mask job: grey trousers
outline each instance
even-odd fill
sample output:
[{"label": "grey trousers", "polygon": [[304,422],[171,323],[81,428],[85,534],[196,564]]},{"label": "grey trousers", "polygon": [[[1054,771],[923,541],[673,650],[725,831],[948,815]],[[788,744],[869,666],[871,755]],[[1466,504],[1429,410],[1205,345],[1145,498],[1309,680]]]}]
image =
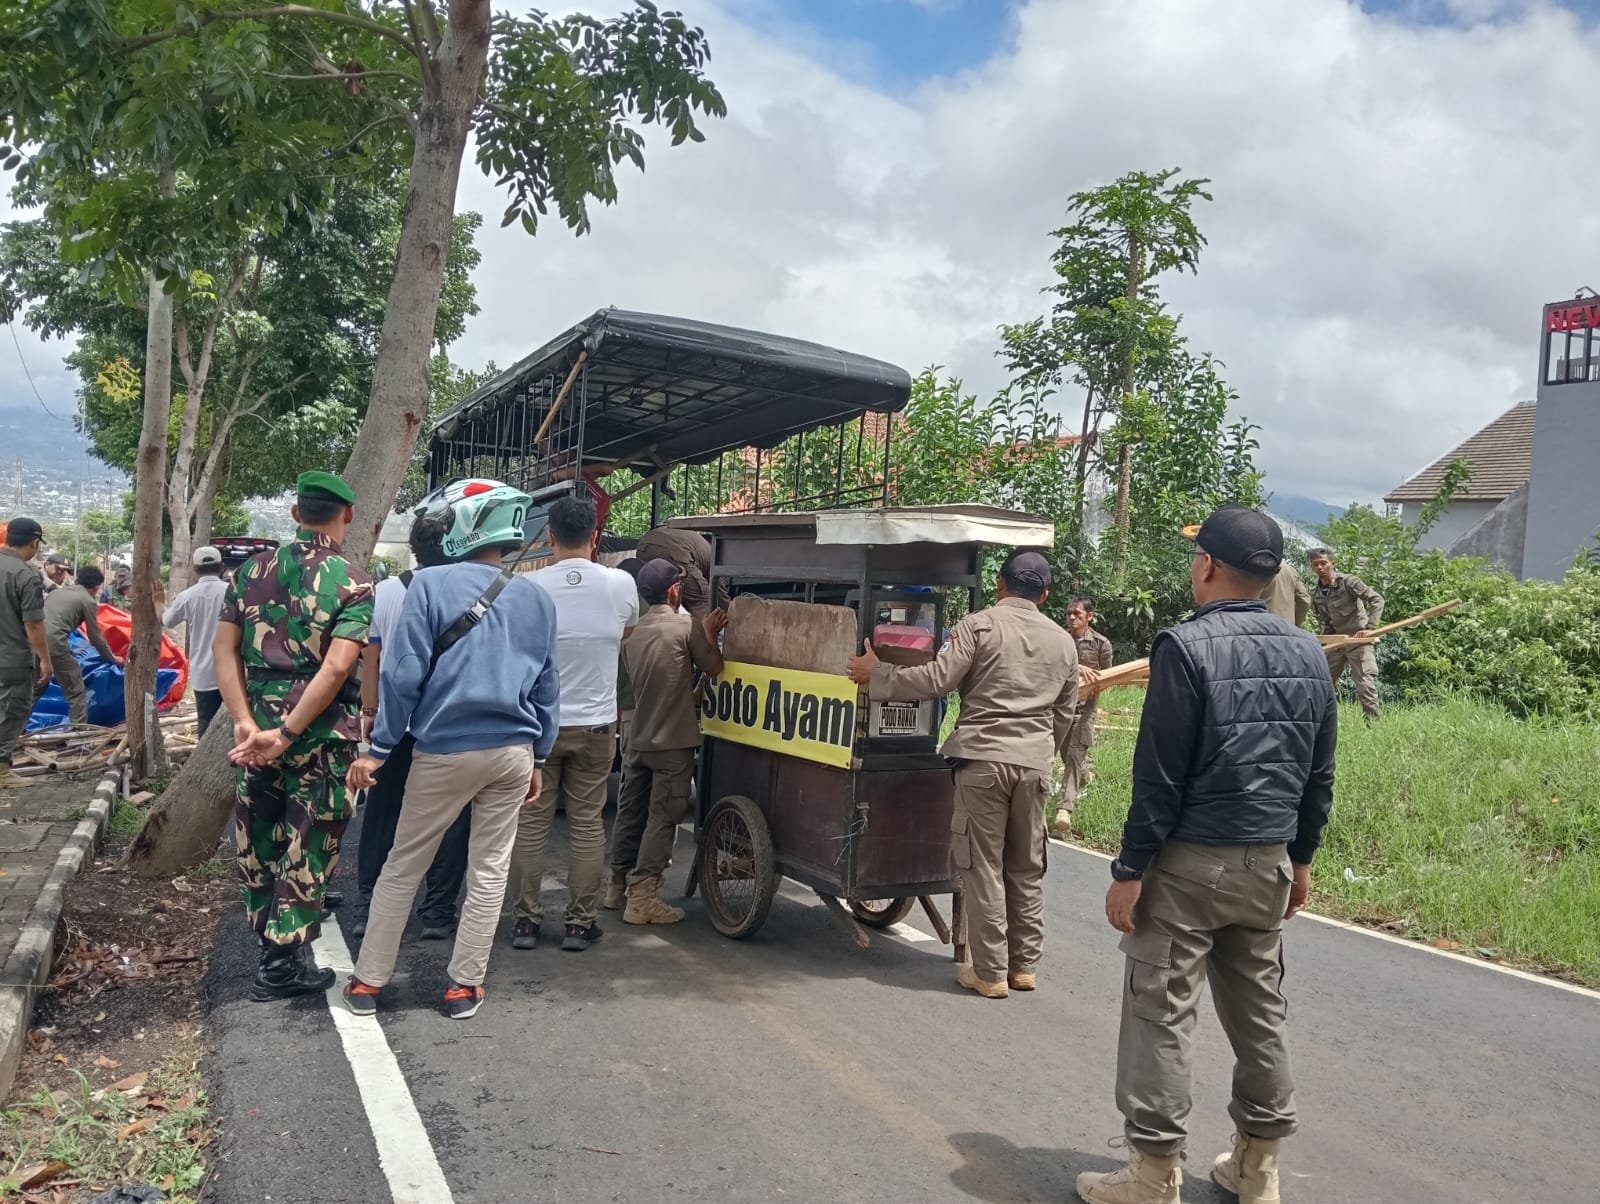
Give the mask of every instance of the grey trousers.
[{"label": "grey trousers", "polygon": [[1091,699],[1081,704],[1070,730],[1063,753],[1063,777],[1059,811],[1069,815],[1073,812],[1087,772],[1091,765],[1090,752],[1095,740],[1095,719],[1098,699]]},{"label": "grey trousers", "polygon": [[1241,1132],[1268,1140],[1290,1136],[1297,1126],[1290,1061],[1286,1040],[1287,1003],[1282,993],[1282,928],[1294,871],[1284,845],[1209,845],[1169,841],[1145,875],[1141,895],[1132,915],[1135,931],[1119,943],[1126,956],[1116,1093],[1128,1140],[1147,1155],[1172,1156],[1184,1148],[1191,1105],[1192,1036],[1204,983],[1209,981],[1216,1011],[1236,1057],[1230,1115]]},{"label": "grey trousers", "polygon": [[23,734],[32,710],[38,673],[32,669],[10,668],[0,670],[0,763],[10,765],[16,743]]},{"label": "grey trousers", "polygon": [[[69,708],[69,719],[72,724],[78,725],[87,724],[87,702],[86,687],[80,665],[68,646],[50,645],[53,678],[59,685]],[[36,704],[49,685],[40,686],[36,682],[31,706]]]},{"label": "grey trousers", "polygon": [[1336,686],[1347,667],[1350,672],[1352,685],[1366,717],[1375,719],[1379,716],[1380,708],[1377,686],[1378,672],[1374,648],[1371,644],[1350,646],[1326,652],[1331,675]]},{"label": "grey trousers", "polygon": [[640,794],[647,791],[647,817],[633,867],[627,876],[629,887],[660,880],[669,866],[679,824],[688,812],[695,753],[693,749],[657,751],[629,751],[624,776]]},{"label": "grey trousers", "polygon": [[978,979],[989,982],[1005,981],[1009,973],[1033,972],[1042,954],[1044,929],[1043,878],[1047,837],[1044,816],[1047,781],[1042,771],[1007,764],[969,760],[955,771],[955,806],[952,821],[952,855],[961,880],[972,967]]}]

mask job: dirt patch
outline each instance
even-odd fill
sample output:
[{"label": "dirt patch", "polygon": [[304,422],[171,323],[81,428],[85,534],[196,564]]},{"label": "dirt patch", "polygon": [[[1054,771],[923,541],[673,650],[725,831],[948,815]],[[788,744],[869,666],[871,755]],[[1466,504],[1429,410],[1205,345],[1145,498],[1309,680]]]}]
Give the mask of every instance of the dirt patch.
[{"label": "dirt patch", "polygon": [[[213,862],[177,879],[153,882],[128,875],[116,866],[126,840],[113,836],[95,865],[69,887],[52,978],[35,1008],[25,1052],[0,1128],[0,1199],[56,1204],[83,1204],[116,1182],[149,1183],[165,1189],[173,1200],[193,1199],[204,1173],[204,1150],[211,1140],[199,1070],[208,1004],[202,983],[219,922],[238,890],[230,867]],[[36,1175],[47,1176],[26,1189],[21,1183]]]}]

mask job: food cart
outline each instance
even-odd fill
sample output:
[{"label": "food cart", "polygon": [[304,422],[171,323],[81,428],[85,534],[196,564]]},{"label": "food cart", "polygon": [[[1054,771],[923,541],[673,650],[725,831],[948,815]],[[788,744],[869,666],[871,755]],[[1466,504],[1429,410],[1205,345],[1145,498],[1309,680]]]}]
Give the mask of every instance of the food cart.
[{"label": "food cart", "polygon": [[921,901],[940,936],[964,954],[958,900],[947,924],[931,897],[954,892],[949,853],[952,786],[949,766],[937,753],[941,704],[868,704],[845,675],[845,659],[870,635],[884,659],[912,663],[935,655],[945,623],[946,591],[966,591],[972,605],[984,545],[1045,545],[1053,538],[1048,522],[984,507],[889,508],[894,415],[909,403],[912,379],[894,364],[804,341],[679,318],[606,309],[579,323],[481,386],[433,424],[427,457],[431,485],[464,476],[493,476],[530,492],[529,561],[538,559],[548,504],[569,491],[586,489],[609,514],[608,531],[628,537],[665,523],[704,533],[710,542],[713,595],[731,601],[724,653],[731,667],[702,694],[705,746],[698,778],[697,854],[689,890],[702,889],[714,926],[731,937],[747,937],[762,925],[782,875],[813,888],[864,946],[867,927],[891,927]]},{"label": "food cart", "polygon": [[[959,962],[966,953],[959,892],[950,857],[953,786],[950,764],[939,754],[940,702],[871,702],[845,675],[845,660],[868,638],[886,663],[923,664],[936,655],[946,623],[947,592],[964,591],[967,608],[976,605],[982,551],[988,545],[1046,546],[1054,542],[1050,521],[981,505],[700,516],[671,523],[713,537],[712,584],[731,596],[722,675],[705,683],[700,702],[704,744],[697,781],[697,859],[688,889],[700,888],[713,925],[729,938],[745,938],[760,929],[783,876],[812,888],[865,947],[866,927],[888,928],[919,904]],[[942,918],[931,897],[952,894],[950,922]]]}]

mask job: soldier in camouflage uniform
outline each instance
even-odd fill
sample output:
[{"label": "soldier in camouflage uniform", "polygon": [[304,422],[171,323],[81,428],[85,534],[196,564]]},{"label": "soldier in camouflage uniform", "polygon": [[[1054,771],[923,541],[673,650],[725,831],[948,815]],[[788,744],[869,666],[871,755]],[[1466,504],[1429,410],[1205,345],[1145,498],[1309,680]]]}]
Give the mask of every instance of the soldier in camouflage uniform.
[{"label": "soldier in camouflage uniform", "polygon": [[353,516],[354,495],[344,481],[331,473],[311,472],[299,476],[294,516],[300,528],[296,541],[252,558],[239,569],[225,597],[214,648],[218,685],[234,723],[236,744],[230,756],[239,768],[235,829],[236,856],[248,912],[263,949],[251,997],[259,1002],[328,989],[334,973],[308,964],[304,950],[319,935],[326,885],[338,860],[340,840],[355,810],[345,779],[359,739],[359,686],[353,675],[372,618],[373,590],[367,575],[343,557],[339,545]]},{"label": "soldier in camouflage uniform", "polygon": [[[1384,601],[1381,595],[1357,577],[1336,572],[1329,549],[1319,548],[1311,551],[1309,560],[1317,579],[1312,591],[1312,606],[1323,634],[1364,636],[1380,625]],[[1374,720],[1379,717],[1378,674],[1373,644],[1360,644],[1326,652],[1332,678],[1337,686],[1346,666],[1350,671],[1352,684],[1367,719]]]},{"label": "soldier in camouflage uniform", "polygon": [[1099,672],[1114,665],[1114,652],[1111,641],[1092,627],[1094,612],[1092,599],[1081,596],[1071,599],[1067,614],[1067,625],[1077,647],[1079,671],[1079,693],[1075,720],[1062,752],[1063,772],[1062,789],[1057,812],[1051,826],[1053,834],[1064,837],[1070,833],[1072,814],[1081,791],[1092,776],[1093,769],[1090,751],[1095,737],[1094,723],[1098,697],[1093,687]]}]

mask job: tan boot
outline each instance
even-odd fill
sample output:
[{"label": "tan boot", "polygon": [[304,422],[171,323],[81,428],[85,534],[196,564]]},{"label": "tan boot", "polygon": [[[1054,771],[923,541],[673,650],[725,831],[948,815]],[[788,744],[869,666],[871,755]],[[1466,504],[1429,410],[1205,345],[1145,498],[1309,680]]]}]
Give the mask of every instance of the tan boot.
[{"label": "tan boot", "polygon": [[1179,1155],[1164,1157],[1148,1155],[1129,1145],[1129,1165],[1113,1172],[1080,1174],[1076,1182],[1078,1195],[1090,1204],[1180,1204],[1180,1191],[1182,1180]]},{"label": "tan boot", "polygon": [[1060,811],[1051,822],[1049,828],[1050,835],[1060,839],[1068,839],[1072,832],[1071,813],[1066,811]]},{"label": "tan boot", "polygon": [[9,763],[0,763],[0,789],[17,789],[31,786],[34,780],[17,775]]},{"label": "tan boot", "polygon": [[658,879],[630,886],[627,891],[626,907],[622,916],[624,923],[640,925],[677,923],[685,918],[684,910],[668,905],[657,898],[659,883]]},{"label": "tan boot", "polygon": [[1008,974],[1008,981],[1010,989],[1024,992],[1036,990],[1037,980],[1036,973],[1015,971]]},{"label": "tan boot", "polygon": [[627,890],[625,876],[613,869],[608,871],[608,876],[602,903],[603,908],[609,910],[621,910],[625,907],[627,900]]},{"label": "tan boot", "polygon": [[1213,1180],[1221,1187],[1238,1195],[1242,1204],[1279,1204],[1279,1140],[1263,1139],[1236,1132],[1232,1151],[1217,1157],[1212,1173]]},{"label": "tan boot", "polygon": [[977,992],[982,997],[994,999],[1007,998],[1009,986],[1005,981],[991,982],[978,979],[975,971],[970,963],[962,963],[958,968],[957,982],[960,987]]}]

